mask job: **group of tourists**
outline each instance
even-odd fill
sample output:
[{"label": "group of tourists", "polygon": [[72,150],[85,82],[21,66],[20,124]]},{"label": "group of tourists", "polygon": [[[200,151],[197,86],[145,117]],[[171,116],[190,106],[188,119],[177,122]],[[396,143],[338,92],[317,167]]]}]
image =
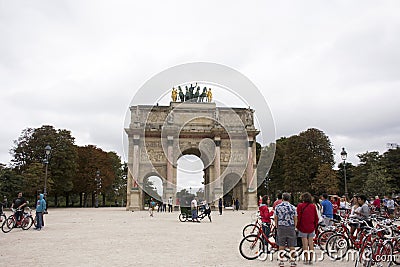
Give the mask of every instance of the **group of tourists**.
[{"label": "group of tourists", "polygon": [[166,201],[165,199],[162,201],[157,201],[153,198],[150,198],[149,203],[148,201],[149,207],[149,212],[151,217],[155,216],[154,215],[153,211],[157,210],[157,212],[167,212],[167,205],[168,207],[168,212],[173,212],[173,201],[172,197],[169,197]]},{"label": "group of tourists", "polygon": [[[268,236],[271,230],[271,224],[273,221],[277,228],[276,241],[280,251],[284,250],[286,246],[290,248],[291,254],[290,267],[296,266],[295,255],[295,248],[298,238],[301,238],[302,247],[304,252],[304,264],[312,264],[314,249],[314,239],[318,225],[327,226],[332,225],[335,220],[340,220],[342,213],[346,213],[357,222],[363,221],[372,227],[370,218],[371,212],[384,209],[390,211],[389,214],[393,213],[395,208],[399,203],[395,202],[389,195],[382,200],[377,196],[369,201],[365,195],[356,195],[349,201],[343,196],[342,198],[336,195],[330,196],[325,193],[320,196],[313,196],[309,193],[302,194],[300,198],[300,202],[296,207],[290,203],[291,197],[290,193],[280,193],[270,209],[271,199],[267,196],[260,197],[259,202],[259,213],[262,223],[263,232]],[[360,227],[360,223],[354,223],[349,225],[351,226],[351,234],[354,234],[356,228]],[[284,266],[284,261],[280,257],[279,266]]]}]

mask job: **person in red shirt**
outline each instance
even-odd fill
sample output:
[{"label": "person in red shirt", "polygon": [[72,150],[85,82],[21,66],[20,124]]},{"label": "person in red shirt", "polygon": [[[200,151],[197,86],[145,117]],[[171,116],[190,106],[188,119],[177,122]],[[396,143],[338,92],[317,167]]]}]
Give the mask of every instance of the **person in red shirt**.
[{"label": "person in red shirt", "polygon": [[375,212],[380,212],[381,201],[379,197],[380,196],[375,196],[375,199],[372,204],[375,208]]},{"label": "person in red shirt", "polygon": [[315,235],[315,231],[318,225],[318,220],[319,222],[317,211],[315,206],[312,202],[312,198],[311,194],[307,192],[301,196],[302,203],[298,204],[297,208],[298,222],[297,221],[298,236],[301,237],[303,247],[305,264],[311,264],[313,258],[314,248],[313,239]]},{"label": "person in red shirt", "polygon": [[333,218],[336,220],[340,221],[340,216],[338,215],[338,211],[340,207],[340,200],[337,196],[333,196],[331,199],[331,201],[333,208]]},{"label": "person in red shirt", "polygon": [[278,199],[274,201],[273,206],[273,210],[275,210],[275,207],[283,202],[282,197],[282,193],[278,193],[277,198]]},{"label": "person in red shirt", "polygon": [[[273,211],[269,211],[269,205],[268,207],[269,201],[269,197],[265,195],[262,197],[262,201],[261,204],[259,208],[260,215],[262,223],[262,229],[266,236],[268,237],[270,233],[271,220],[271,216],[273,216]],[[263,242],[266,244],[266,250],[268,253],[268,243],[267,241]]]}]

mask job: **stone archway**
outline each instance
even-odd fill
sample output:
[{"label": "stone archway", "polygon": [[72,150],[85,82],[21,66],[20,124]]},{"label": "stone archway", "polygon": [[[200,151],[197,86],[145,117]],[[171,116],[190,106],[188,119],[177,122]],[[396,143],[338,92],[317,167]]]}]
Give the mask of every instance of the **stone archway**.
[{"label": "stone archway", "polygon": [[[233,190],[238,196],[243,209],[257,209],[256,150],[255,138],[259,132],[255,129],[253,115],[254,111],[249,108],[237,108],[217,107],[215,103],[181,103],[171,102],[170,106],[152,106],[140,105],[131,107],[131,124],[125,130],[128,136],[129,143],[128,154],[127,210],[140,210],[144,208],[142,204],[144,179],[151,172],[163,180],[163,198],[167,199],[172,197],[176,205],[177,181],[177,160],[184,154],[194,154],[201,159],[205,167],[205,199],[210,203]],[[236,180],[240,180],[241,191],[236,183],[224,188],[222,177],[229,179],[231,173],[235,173]]]},{"label": "stone archway", "polygon": [[[191,201],[179,201],[180,206],[188,206],[195,195],[199,201],[205,200],[210,203],[211,202],[207,188],[207,184],[209,184],[209,179],[210,167],[204,167],[205,163],[202,159],[200,150],[196,148],[189,148],[182,152],[177,161],[177,188],[176,199],[181,198],[181,192],[187,191],[190,186],[188,197]],[[195,166],[191,168],[191,166],[184,166],[185,171],[180,167],[178,162],[184,157],[188,156],[190,155],[194,156],[201,164],[201,166]],[[188,185],[184,186],[182,184],[182,180],[184,180],[186,184],[192,184],[192,186]],[[179,177],[179,175],[187,175],[190,177]],[[194,171],[198,174],[189,173]],[[199,180],[193,184],[194,180]],[[191,175],[194,178],[190,178]]]}]

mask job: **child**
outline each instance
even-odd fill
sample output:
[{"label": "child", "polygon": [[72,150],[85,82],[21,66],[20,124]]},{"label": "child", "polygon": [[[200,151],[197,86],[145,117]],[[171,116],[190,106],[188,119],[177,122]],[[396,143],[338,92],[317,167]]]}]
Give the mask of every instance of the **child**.
[{"label": "child", "polygon": [[[261,220],[262,222],[262,229],[266,237],[268,238],[270,233],[271,219],[272,214],[273,216],[273,211],[270,212],[269,209],[268,205],[269,200],[268,196],[264,195],[262,198],[262,202],[259,208]],[[268,244],[267,240],[264,240],[266,245],[266,250],[268,254]]]}]

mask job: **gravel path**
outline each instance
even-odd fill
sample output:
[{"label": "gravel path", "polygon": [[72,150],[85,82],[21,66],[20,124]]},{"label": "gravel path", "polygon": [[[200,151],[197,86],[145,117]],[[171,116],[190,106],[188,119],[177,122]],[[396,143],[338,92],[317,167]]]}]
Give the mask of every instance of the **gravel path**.
[{"label": "gravel path", "polygon": [[[240,212],[225,211],[221,217],[214,210],[212,213],[213,223],[205,219],[200,223],[187,222],[183,223],[178,220],[179,212],[167,213],[154,213],[154,217],[150,217],[148,212],[144,211],[136,212],[128,212],[121,208],[92,208],[84,209],[50,209],[49,214],[45,216],[46,227],[41,231],[14,229],[9,233],[5,234],[0,231],[0,266],[170,266],[277,266],[277,262],[255,260],[251,261],[244,259],[238,251],[242,228],[251,221],[251,211]],[[327,258],[322,262],[315,262],[313,266],[354,266],[354,262],[333,262]],[[297,266],[304,266],[300,261]]]}]

